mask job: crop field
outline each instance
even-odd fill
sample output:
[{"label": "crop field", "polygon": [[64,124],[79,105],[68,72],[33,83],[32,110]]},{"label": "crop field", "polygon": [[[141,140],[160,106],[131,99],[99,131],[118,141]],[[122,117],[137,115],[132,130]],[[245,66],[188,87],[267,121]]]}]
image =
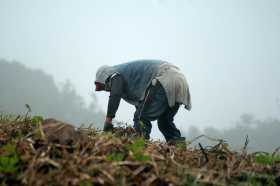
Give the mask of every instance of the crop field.
[{"label": "crop field", "polygon": [[227,143],[218,139],[216,145],[204,147],[201,143],[198,148],[191,147],[192,141],[186,141],[186,143],[170,144],[161,141],[145,140],[135,134],[133,129],[129,127],[119,127],[114,129],[112,133],[104,133],[91,127],[82,127],[75,130],[71,125],[52,119],[46,119],[36,116],[8,116],[2,115],[0,119],[0,185],[7,185],[70,185],[86,186],[105,185],[126,185],[130,186],[145,185],[187,185],[197,186],[216,185],[269,185],[273,186],[280,185],[280,157],[277,149],[272,153],[260,152],[248,153],[246,149],[247,144],[245,140],[244,148],[237,152],[231,150]]}]

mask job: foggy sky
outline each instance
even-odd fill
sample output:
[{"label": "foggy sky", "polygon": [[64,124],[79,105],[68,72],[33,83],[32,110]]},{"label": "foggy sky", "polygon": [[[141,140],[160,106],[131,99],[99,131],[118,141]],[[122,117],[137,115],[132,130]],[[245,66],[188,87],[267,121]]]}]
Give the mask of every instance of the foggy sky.
[{"label": "foggy sky", "polygon": [[[32,68],[39,68],[53,75],[58,84],[68,79],[72,81],[80,94],[89,100],[89,95],[93,90],[93,84],[97,68],[101,65],[113,65],[137,59],[159,59],[166,60],[179,66],[186,75],[189,83],[192,97],[193,110],[188,112],[181,108],[175,120],[179,128],[185,130],[191,125],[201,127],[210,126],[218,128],[223,128],[232,126],[242,113],[251,113],[260,118],[273,117],[278,117],[280,110],[280,34],[280,1],[276,0],[175,0],[83,0],[79,1],[69,0],[50,0],[46,1],[30,0],[0,0],[0,58],[19,61]],[[123,101],[117,115],[117,119],[132,123],[134,108]],[[108,93],[97,93],[101,108],[105,111],[107,106]]]}]

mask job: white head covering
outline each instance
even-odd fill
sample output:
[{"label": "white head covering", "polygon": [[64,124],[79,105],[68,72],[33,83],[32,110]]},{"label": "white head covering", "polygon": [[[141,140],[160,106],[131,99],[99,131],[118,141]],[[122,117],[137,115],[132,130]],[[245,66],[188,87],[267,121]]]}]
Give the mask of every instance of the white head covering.
[{"label": "white head covering", "polygon": [[100,67],[99,68],[96,73],[96,78],[95,82],[99,82],[100,83],[105,84],[106,79],[114,73],[114,71],[112,67],[110,66],[105,65]]}]

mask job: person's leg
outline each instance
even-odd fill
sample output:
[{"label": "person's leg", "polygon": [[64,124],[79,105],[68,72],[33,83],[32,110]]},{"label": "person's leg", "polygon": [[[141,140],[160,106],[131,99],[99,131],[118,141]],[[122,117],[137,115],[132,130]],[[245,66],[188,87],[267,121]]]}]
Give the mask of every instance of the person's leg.
[{"label": "person's leg", "polygon": [[140,108],[136,106],[135,108],[136,108],[134,115],[133,122],[134,120],[134,124],[133,127],[136,131],[137,133],[141,134],[140,119]]},{"label": "person's leg", "polygon": [[185,140],[185,138],[181,136],[180,130],[176,128],[175,124],[174,123],[174,117],[176,114],[179,108],[179,104],[176,104],[175,106],[171,108],[169,107],[158,119],[158,127],[164,136],[167,142],[172,141],[180,141]]},{"label": "person's leg", "polygon": [[[151,86],[149,90],[148,97],[145,103],[143,101],[142,104],[138,107],[136,107],[136,110],[134,116],[134,127],[137,132],[141,134],[147,139],[149,139],[151,131],[152,125],[151,126],[151,121],[158,119],[158,118],[168,107],[168,102],[163,87],[159,84],[161,83],[157,83],[155,86]],[[140,125],[142,124],[143,126]]]},{"label": "person's leg", "polygon": [[133,126],[137,133],[141,135],[144,135],[142,136],[146,139],[149,139],[150,138],[151,128],[152,130],[152,125],[150,121],[146,116],[147,115],[141,115],[139,119],[138,111],[139,112],[136,108],[136,110],[134,116],[134,126]]}]

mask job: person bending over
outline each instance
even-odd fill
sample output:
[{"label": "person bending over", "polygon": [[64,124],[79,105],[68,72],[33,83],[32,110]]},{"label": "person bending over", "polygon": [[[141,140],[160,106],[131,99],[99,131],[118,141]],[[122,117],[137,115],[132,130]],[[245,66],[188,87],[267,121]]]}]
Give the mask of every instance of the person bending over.
[{"label": "person bending over", "polygon": [[106,131],[111,131],[113,128],[112,120],[115,116],[121,100],[122,99],[135,106],[136,110],[133,117],[134,124],[133,126],[137,133],[143,135],[145,139],[149,139],[152,126],[151,121],[157,120],[159,129],[165,138],[167,142],[174,141],[181,141],[186,139],[181,136],[180,130],[176,128],[174,121],[174,117],[179,109],[180,105],[184,105],[187,110],[191,111],[191,98],[187,81],[185,77],[178,67],[168,62],[157,60],[137,60],[113,66],[102,66],[97,70],[95,84],[95,91],[106,91],[110,92],[106,118],[103,130]]}]

